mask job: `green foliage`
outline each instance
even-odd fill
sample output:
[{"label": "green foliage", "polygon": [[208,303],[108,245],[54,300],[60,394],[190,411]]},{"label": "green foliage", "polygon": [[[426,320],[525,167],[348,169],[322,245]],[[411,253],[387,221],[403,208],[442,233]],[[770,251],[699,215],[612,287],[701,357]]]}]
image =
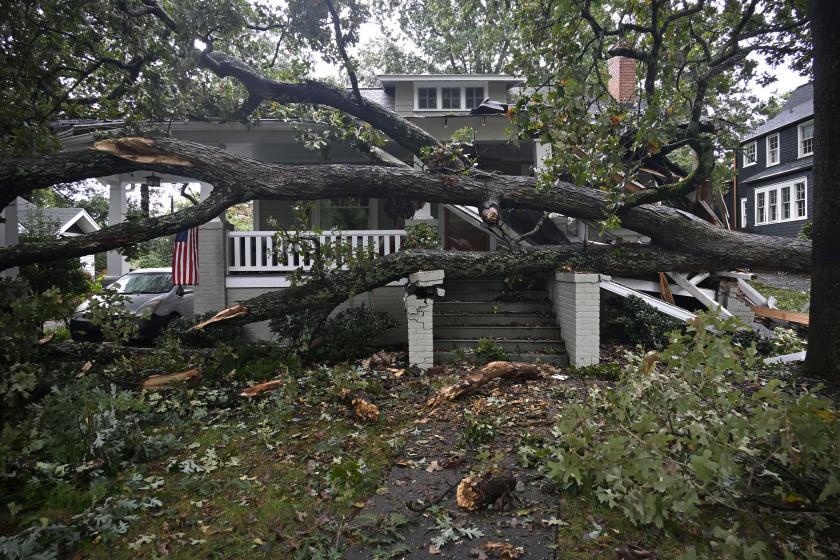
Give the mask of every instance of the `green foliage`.
[{"label": "green foliage", "polygon": [[618,310],[614,320],[617,325],[621,327],[622,333],[631,343],[643,345],[650,348],[660,348],[667,343],[669,333],[683,329],[683,323],[658,311],[638,297],[632,296],[617,301]]},{"label": "green foliage", "polygon": [[51,380],[44,377],[45,367],[36,360],[37,352],[44,322],[51,320],[59,320],[69,316],[73,308],[73,302],[64,297],[58,290],[50,289],[43,292],[27,295],[20,286],[6,279],[0,279],[0,400],[4,412],[1,416],[10,416],[18,411],[30,398],[37,389]]},{"label": "green foliage", "polygon": [[136,316],[128,313],[124,309],[124,304],[128,301],[129,297],[106,287],[89,299],[84,310],[88,319],[102,331],[103,340],[120,345],[124,344],[136,338],[139,333]]},{"label": "green foliage", "polygon": [[388,313],[372,310],[363,304],[359,306],[350,307],[329,318],[320,333],[323,343],[311,352],[309,357],[316,361],[330,363],[344,362],[368,356],[379,347],[381,338],[387,330],[396,326],[394,319]]},{"label": "green foliage", "polygon": [[570,366],[569,371],[570,375],[588,378],[593,378],[605,381],[616,381],[620,378],[621,372],[621,366],[613,362],[588,365],[586,366]]},{"label": "green foliage", "polygon": [[813,223],[811,220],[807,220],[803,225],[797,235],[797,239],[804,240],[813,240]]},{"label": "green foliage", "polygon": [[440,242],[437,229],[426,223],[421,222],[407,226],[405,238],[402,247],[407,250],[414,249],[440,249]]},{"label": "green foliage", "polygon": [[498,421],[492,422],[468,410],[464,414],[465,423],[461,430],[461,437],[464,443],[470,447],[477,447],[491,442],[495,439],[498,428]]},{"label": "green foliage", "polygon": [[[632,523],[660,527],[697,524],[707,508],[725,508],[740,512],[750,504],[760,504],[791,525],[801,524],[801,530],[837,531],[840,484],[840,468],[835,460],[840,450],[840,418],[830,403],[795,381],[766,379],[750,371],[756,351],[731,344],[738,325],[732,320],[724,322],[702,313],[698,323],[673,340],[660,356],[653,353],[638,358],[626,369],[614,391],[591,388],[583,402],[563,407],[553,434],[556,438],[545,466],[548,476],[563,487],[576,487],[619,511]],[[708,539],[717,545],[718,557],[747,557],[768,548],[768,543],[748,539],[737,525],[729,527],[716,526]]]},{"label": "green foliage", "polygon": [[209,312],[199,315],[192,321],[183,317],[178,317],[169,322],[160,334],[158,345],[168,344],[170,340],[176,345],[187,348],[216,348],[225,347],[235,343],[241,336],[242,328],[224,321],[216,324],[211,328],[197,330],[191,329],[196,324],[212,317],[216,313]]},{"label": "green foliage", "polygon": [[[32,291],[38,293],[54,288],[61,290],[66,296],[80,298],[88,293],[92,287],[92,279],[84,270],[78,257],[63,260],[23,265],[20,269],[20,275],[27,280]],[[56,221],[47,217],[41,208],[36,208],[29,213],[29,217],[24,224],[26,231],[20,235],[20,243],[35,243],[54,240],[60,224]]]},{"label": "green foliage", "polygon": [[474,350],[473,354],[480,363],[487,363],[495,361],[508,361],[508,355],[507,351],[491,338],[480,338]]}]

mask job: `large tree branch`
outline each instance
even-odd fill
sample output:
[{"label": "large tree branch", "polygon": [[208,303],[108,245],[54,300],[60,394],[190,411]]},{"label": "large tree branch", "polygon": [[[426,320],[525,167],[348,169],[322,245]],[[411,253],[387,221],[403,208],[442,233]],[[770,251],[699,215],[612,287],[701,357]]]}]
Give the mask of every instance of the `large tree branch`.
[{"label": "large tree branch", "polygon": [[[537,192],[534,177],[485,174],[476,176],[431,174],[410,168],[334,164],[311,166],[271,164],[237,155],[218,148],[167,138],[125,138],[97,142],[97,152],[107,151],[122,169],[146,169],[185,176],[214,184],[212,196],[200,204],[171,215],[138,220],[104,228],[97,232],[74,238],[0,248],[0,269],[16,265],[79,256],[112,249],[179,231],[208,221],[232,205],[254,199],[309,200],[347,196],[388,198],[480,206],[483,201],[494,199],[503,208],[520,208],[554,212],[596,222],[606,216],[610,203],[606,193],[557,180],[551,192]],[[694,216],[670,207],[654,205],[641,205],[621,211],[620,216],[625,227],[649,236],[662,246],[717,258],[728,258],[738,253],[741,266],[803,271],[810,268],[810,242],[735,232],[716,227]],[[17,162],[15,168],[41,169],[48,178],[55,179],[71,160],[77,158],[92,161],[87,152]],[[5,178],[16,174],[0,161],[0,194],[13,187]],[[94,157],[89,177],[111,174]],[[33,177],[31,182],[43,185],[44,181]],[[79,170],[75,177],[84,178]]]},{"label": "large tree branch", "polygon": [[476,278],[515,272],[529,274],[568,268],[580,271],[590,271],[618,275],[653,273],[672,268],[685,271],[723,269],[738,267],[742,264],[738,255],[714,257],[670,250],[650,245],[626,244],[603,246],[570,244],[560,246],[529,248],[521,251],[469,252],[460,251],[420,250],[401,251],[376,260],[368,265],[357,265],[347,270],[335,269],[314,281],[282,290],[266,293],[235,305],[236,314],[221,314],[233,318],[224,320],[228,324],[245,324],[303,312],[329,312],[352,296],[406,277],[411,273],[421,270],[444,270],[447,279]]}]

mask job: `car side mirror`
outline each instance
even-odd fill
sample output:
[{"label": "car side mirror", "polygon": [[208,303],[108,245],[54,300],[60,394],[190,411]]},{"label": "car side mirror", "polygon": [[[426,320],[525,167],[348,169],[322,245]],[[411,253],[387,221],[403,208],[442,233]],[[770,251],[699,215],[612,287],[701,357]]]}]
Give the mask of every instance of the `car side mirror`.
[{"label": "car side mirror", "polygon": [[182,296],[185,294],[185,290],[183,286],[184,285],[177,285],[176,288],[176,292],[175,292],[178,297]]}]

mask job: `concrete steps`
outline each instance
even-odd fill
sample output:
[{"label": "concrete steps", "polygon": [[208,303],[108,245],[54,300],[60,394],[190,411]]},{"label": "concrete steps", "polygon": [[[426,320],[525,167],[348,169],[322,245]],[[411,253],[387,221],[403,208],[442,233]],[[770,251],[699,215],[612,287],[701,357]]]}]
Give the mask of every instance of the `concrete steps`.
[{"label": "concrete steps", "polygon": [[511,360],[566,366],[569,362],[548,295],[539,285],[529,286],[520,291],[507,289],[502,279],[482,279],[478,280],[458,280],[444,283],[446,296],[434,302],[434,351],[436,363],[451,363],[465,356],[469,357],[482,339],[489,339],[505,350]]}]

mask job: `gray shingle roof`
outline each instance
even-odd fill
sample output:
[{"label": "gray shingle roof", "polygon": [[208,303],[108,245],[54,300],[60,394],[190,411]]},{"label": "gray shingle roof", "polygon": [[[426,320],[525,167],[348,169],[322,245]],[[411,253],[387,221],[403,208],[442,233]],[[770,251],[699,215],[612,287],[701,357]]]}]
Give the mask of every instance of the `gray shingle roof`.
[{"label": "gray shingle roof", "polygon": [[[44,217],[49,220],[57,223],[56,233],[69,221],[78,215],[83,210],[80,208],[42,208],[40,210]],[[36,210],[36,206],[25,201],[18,206],[20,222],[25,225],[32,219],[32,215]]]},{"label": "gray shingle roof", "polygon": [[791,93],[791,95],[777,115],[748,133],[742,140],[742,143],[786,126],[813,116],[813,84],[810,82],[799,87]]},{"label": "gray shingle roof", "polygon": [[770,167],[759,173],[741,181],[741,183],[753,183],[765,179],[811,168],[813,163],[813,156],[809,156],[804,158]]},{"label": "gray shingle roof", "polygon": [[388,95],[384,89],[380,88],[360,88],[360,92],[362,97],[391,109],[394,107],[394,101],[392,96]]}]

